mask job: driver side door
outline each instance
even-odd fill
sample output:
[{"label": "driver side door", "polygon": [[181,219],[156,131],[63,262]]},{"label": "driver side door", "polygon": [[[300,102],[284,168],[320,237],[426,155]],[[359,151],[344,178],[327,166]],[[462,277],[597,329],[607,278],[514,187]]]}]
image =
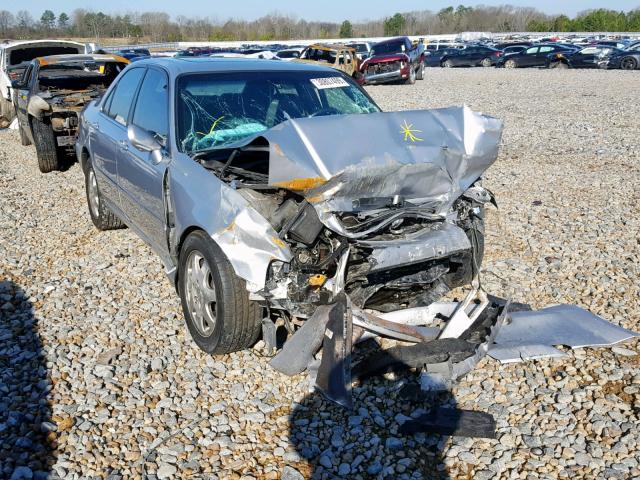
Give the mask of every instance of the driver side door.
[{"label": "driver side door", "polygon": [[[141,236],[159,253],[164,253],[167,249],[165,233],[164,199],[163,192],[163,179],[166,168],[168,156],[163,151],[162,160],[156,163],[151,152],[138,150],[127,137],[126,144],[119,152],[117,163],[118,185],[120,189],[121,207],[127,217]],[[169,117],[169,84],[167,74],[159,68],[149,67],[143,79],[133,109],[130,123],[152,134],[161,145],[168,145]]]}]

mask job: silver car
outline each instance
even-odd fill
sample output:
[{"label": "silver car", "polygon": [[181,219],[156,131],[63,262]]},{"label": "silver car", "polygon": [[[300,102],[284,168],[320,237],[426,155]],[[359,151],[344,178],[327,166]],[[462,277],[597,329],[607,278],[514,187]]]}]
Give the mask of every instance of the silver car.
[{"label": "silver car", "polygon": [[[322,357],[347,364],[353,333],[368,331],[414,342],[457,337],[480,317],[472,308],[487,306],[486,297],[460,305],[469,312],[448,312],[450,319],[435,331],[417,327],[428,308],[435,316],[434,303],[454,287],[472,284],[475,296],[480,291],[475,281],[483,253],[483,210],[492,197],[479,183],[482,172],[495,161],[502,128],[500,120],[472,112],[466,107],[386,113],[349,77],[333,69],[304,64],[254,60],[185,58],[140,60],[126,68],[101,100],[91,103],[82,113],[76,151],[85,174],[89,215],[99,230],[129,226],[159,255],[180,296],[187,326],[196,344],[206,352],[220,354],[249,347],[262,335],[268,347],[275,347],[275,326],[286,329],[289,338],[271,365],[291,375],[307,368],[322,345],[339,353]],[[475,338],[477,345],[490,340],[486,323]],[[335,400],[346,405],[344,392],[332,393]]]}]

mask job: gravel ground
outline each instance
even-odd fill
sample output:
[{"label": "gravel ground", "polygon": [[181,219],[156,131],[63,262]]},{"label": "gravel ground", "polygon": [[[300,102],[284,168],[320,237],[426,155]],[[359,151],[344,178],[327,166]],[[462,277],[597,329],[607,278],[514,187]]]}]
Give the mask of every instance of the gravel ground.
[{"label": "gravel ground", "polygon": [[[355,388],[356,412],[347,413],[306,391],[302,376],[288,378],[272,370],[256,350],[213,358],[198,351],[186,332],[177,296],[164,277],[159,259],[129,230],[98,233],[86,213],[83,178],[77,163],[65,172],[39,174],[33,147],[20,147],[17,131],[0,133],[0,478],[45,478],[48,471],[63,478],[139,478],[145,469],[148,478],[332,478],[452,478],[475,479],[636,478],[640,476],[640,373],[637,341],[626,343],[625,348],[575,350],[568,359],[503,366],[487,358],[451,392],[430,396],[417,392],[411,377],[375,379]],[[494,191],[501,208],[489,212],[484,282],[490,292],[541,307],[554,303],[575,303],[627,328],[640,330],[639,282],[640,118],[637,111],[640,76],[636,72],[467,69],[429,69],[426,80],[411,86],[381,86],[368,89],[385,110],[438,107],[464,103],[505,120],[504,145],[484,184]],[[398,425],[440,402],[493,413],[498,424],[498,440],[443,438],[420,434],[408,437],[398,434]]]}]

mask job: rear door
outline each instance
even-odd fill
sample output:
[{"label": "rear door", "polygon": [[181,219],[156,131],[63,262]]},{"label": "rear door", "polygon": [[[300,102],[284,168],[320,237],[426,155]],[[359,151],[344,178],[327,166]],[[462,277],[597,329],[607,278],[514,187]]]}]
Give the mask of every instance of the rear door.
[{"label": "rear door", "polygon": [[601,52],[602,50],[596,47],[589,47],[583,49],[579,52],[571,56],[571,62],[573,67],[582,68],[588,68],[597,66],[596,59],[597,54]]},{"label": "rear door", "polygon": [[535,46],[527,49],[521,57],[517,60],[519,65],[525,67],[534,65],[536,61],[537,56],[539,52],[540,47]]},{"label": "rear door", "polygon": [[127,128],[134,99],[143,76],[145,72],[145,68],[134,68],[124,72],[106,98],[101,106],[100,113],[88,121],[89,136],[92,162],[101,192],[107,200],[113,202],[120,209],[119,189],[117,187],[117,157],[121,149],[127,147]]},{"label": "rear door", "polygon": [[[117,166],[122,208],[125,214],[143,237],[159,253],[167,250],[164,232],[163,178],[167,165],[165,161],[155,163],[150,152],[140,151],[127,140],[127,148],[120,149]],[[153,134],[161,144],[167,145],[169,126],[169,98],[167,74],[161,69],[149,67],[139,90],[131,120],[132,124]]]}]

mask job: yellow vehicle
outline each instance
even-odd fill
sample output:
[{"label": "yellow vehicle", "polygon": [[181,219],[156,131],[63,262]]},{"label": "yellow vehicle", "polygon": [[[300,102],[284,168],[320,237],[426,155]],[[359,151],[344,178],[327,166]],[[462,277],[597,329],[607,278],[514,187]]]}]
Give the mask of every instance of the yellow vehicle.
[{"label": "yellow vehicle", "polygon": [[360,77],[359,69],[360,65],[355,49],[346,45],[338,44],[313,44],[303,50],[299,58],[294,60],[295,62],[315,63],[334,68],[343,72],[355,78]]}]

